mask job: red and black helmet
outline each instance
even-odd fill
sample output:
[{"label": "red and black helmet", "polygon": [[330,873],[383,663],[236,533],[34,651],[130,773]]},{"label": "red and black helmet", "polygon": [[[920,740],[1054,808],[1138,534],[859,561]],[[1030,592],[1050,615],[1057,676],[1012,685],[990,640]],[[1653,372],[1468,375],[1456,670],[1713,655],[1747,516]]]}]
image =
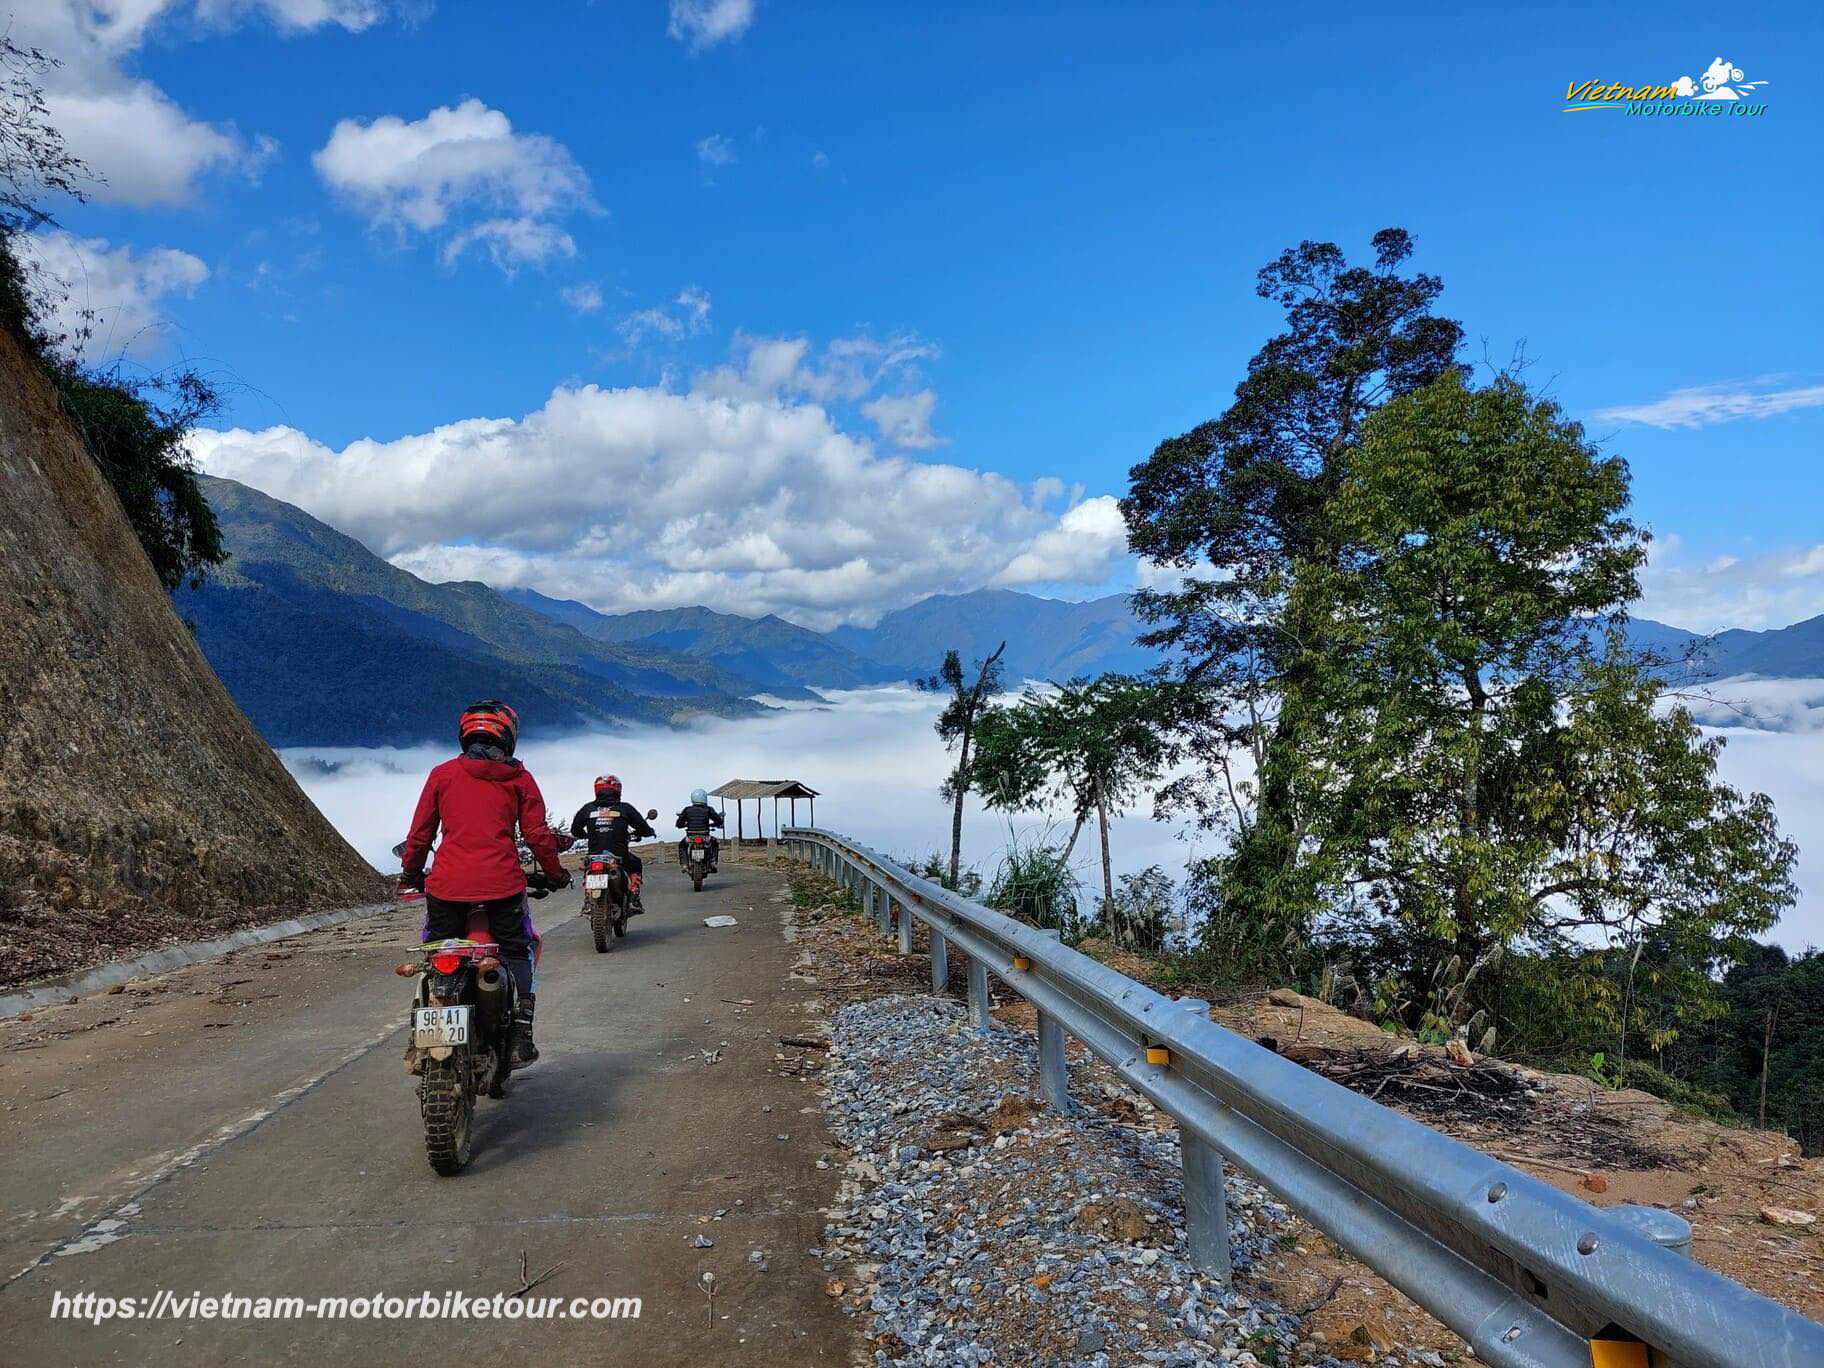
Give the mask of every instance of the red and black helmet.
[{"label": "red and black helmet", "polygon": [[611,774],[604,774],[597,777],[594,782],[594,790],[597,798],[611,797],[617,799],[622,795],[622,783],[618,776]]},{"label": "red and black helmet", "polygon": [[471,704],[464,710],[459,723],[459,744],[466,748],[474,740],[498,746],[510,756],[515,750],[518,731],[518,719],[516,711],[502,700],[490,699]]}]

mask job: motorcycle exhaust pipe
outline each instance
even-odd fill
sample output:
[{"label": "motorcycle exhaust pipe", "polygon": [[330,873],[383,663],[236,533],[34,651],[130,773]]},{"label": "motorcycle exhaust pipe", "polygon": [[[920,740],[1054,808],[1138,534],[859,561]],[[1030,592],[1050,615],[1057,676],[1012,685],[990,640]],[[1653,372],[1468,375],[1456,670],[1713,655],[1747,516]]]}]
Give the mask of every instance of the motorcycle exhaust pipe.
[{"label": "motorcycle exhaust pipe", "polygon": [[491,1031],[499,1029],[505,1020],[507,1009],[507,975],[499,963],[480,969],[477,975],[478,999],[478,1013]]}]

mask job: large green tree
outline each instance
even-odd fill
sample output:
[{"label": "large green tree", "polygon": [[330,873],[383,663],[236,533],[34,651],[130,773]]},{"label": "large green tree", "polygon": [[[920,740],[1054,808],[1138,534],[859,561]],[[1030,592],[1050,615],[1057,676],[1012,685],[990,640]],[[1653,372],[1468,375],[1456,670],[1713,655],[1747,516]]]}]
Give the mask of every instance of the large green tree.
[{"label": "large green tree", "polygon": [[1557,408],[1506,376],[1479,390],[1450,374],[1375,413],[1342,463],[1328,512],[1337,554],[1300,565],[1289,598],[1289,616],[1326,624],[1320,640],[1301,648],[1300,749],[1288,784],[1309,820],[1297,858],[1332,907],[1357,903],[1391,915],[1459,960],[1468,980],[1518,940],[1545,947],[1570,936],[1635,946],[1650,939],[1689,963],[1723,956],[1772,924],[1792,898],[1793,845],[1780,836],[1769,800],[1725,786],[1714,773],[1721,742],[1705,738],[1685,711],[1667,704],[1660,682],[1621,646],[1619,629],[1645,557],[1645,539],[1625,515],[1630,477],[1623,461],[1603,456]]},{"label": "large green tree", "polygon": [[1136,610],[1153,628],[1145,640],[1168,649],[1173,659],[1162,707],[1200,762],[1161,794],[1164,807],[1190,810],[1235,838],[1218,876],[1226,903],[1251,919],[1296,921],[1311,914],[1315,893],[1297,856],[1312,814],[1299,809],[1295,781],[1307,710],[1300,700],[1306,670],[1327,623],[1303,619],[1288,595],[1300,564],[1330,564],[1339,549],[1329,510],[1345,459],[1378,407],[1456,370],[1463,329],[1432,311],[1443,286],[1436,276],[1406,271],[1414,243],[1404,230],[1389,228],[1374,235],[1372,264],[1352,264],[1333,243],[1307,241],[1284,252],[1259,273],[1256,293],[1282,308],[1286,326],[1256,353],[1224,414],[1160,445],[1134,469],[1122,507],[1133,551],[1183,575],[1178,585],[1137,594]]},{"label": "large green tree", "polygon": [[1112,866],[1110,819],[1135,801],[1143,787],[1156,781],[1174,757],[1170,733],[1159,724],[1157,692],[1143,681],[1114,674],[1028,689],[1017,704],[1001,711],[979,732],[976,779],[989,807],[1016,812],[1061,803],[1073,813],[1074,829],[1063,856],[1066,860],[1086,820],[1094,814],[1099,828],[1104,913],[1117,933],[1120,903],[1116,898]]}]

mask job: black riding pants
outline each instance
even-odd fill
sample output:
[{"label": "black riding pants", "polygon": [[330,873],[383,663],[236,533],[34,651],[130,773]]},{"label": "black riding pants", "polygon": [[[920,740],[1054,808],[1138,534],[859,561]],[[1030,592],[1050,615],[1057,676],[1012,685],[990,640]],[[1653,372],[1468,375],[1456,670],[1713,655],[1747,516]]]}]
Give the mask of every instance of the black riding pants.
[{"label": "black riding pants", "polygon": [[471,913],[479,910],[486,914],[489,930],[500,949],[500,957],[513,979],[517,991],[524,999],[535,992],[534,956],[538,938],[533,926],[524,893],[482,902],[450,901],[427,895],[425,923],[421,939],[425,942],[466,937]]}]

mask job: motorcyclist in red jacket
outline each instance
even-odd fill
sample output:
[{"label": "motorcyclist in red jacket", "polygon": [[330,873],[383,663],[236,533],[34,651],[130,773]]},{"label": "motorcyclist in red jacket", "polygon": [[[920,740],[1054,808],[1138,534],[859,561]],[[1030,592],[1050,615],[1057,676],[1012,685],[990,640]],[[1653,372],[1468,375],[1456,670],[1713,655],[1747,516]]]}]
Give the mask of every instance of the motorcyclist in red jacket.
[{"label": "motorcyclist in red jacket", "polygon": [[[526,903],[526,879],[518,858],[516,832],[522,836],[554,887],[567,887],[572,878],[560,863],[558,843],[547,823],[544,801],[534,778],[513,755],[518,735],[517,713],[502,701],[492,699],[470,705],[459,721],[460,755],[435,767],[426,780],[402,854],[402,886],[423,888],[427,898],[422,941],[464,937],[472,911],[484,912],[503,961],[514,981],[519,1003],[515,1034],[515,1060],[521,1068],[539,1058],[532,1031],[535,1006],[534,947],[537,939]],[[423,868],[440,827],[443,834],[427,881]]]}]

